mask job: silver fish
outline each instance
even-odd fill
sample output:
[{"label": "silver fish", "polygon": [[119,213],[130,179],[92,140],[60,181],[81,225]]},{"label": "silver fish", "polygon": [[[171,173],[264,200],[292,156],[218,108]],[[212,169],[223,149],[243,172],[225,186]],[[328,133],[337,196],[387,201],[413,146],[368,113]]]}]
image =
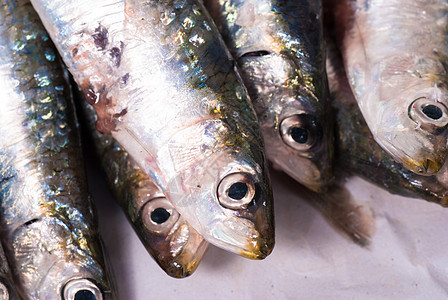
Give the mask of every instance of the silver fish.
[{"label": "silver fish", "polygon": [[82,155],[71,96],[71,91],[64,78],[65,74],[53,45],[29,1],[4,1],[0,8],[0,100],[3,108],[0,113],[0,235],[20,296],[25,299],[103,299],[114,298],[101,248],[93,206],[88,195],[85,171],[81,163]]},{"label": "silver fish", "polygon": [[231,52],[237,60],[245,83],[259,119],[266,144],[266,155],[274,165],[307,187],[318,192],[324,191],[332,179],[333,129],[328,98],[325,70],[325,51],[323,38],[321,1],[315,0],[289,1],[265,0],[208,0],[206,3]]},{"label": "silver fish", "polygon": [[431,175],[439,171],[447,158],[448,90],[447,70],[448,52],[446,33],[448,25],[448,2],[443,0],[417,0],[413,1],[395,0],[390,1],[378,0],[363,0],[345,1],[329,1],[340,46],[350,84],[360,109],[377,143],[397,161],[406,168],[420,175]]},{"label": "silver fish", "polygon": [[168,200],[153,180],[140,169],[126,151],[110,136],[99,133],[95,128],[96,116],[92,106],[82,101],[85,123],[93,141],[93,145],[100,159],[110,187],[120,205],[146,249],[165,272],[172,277],[181,278],[191,275],[196,269],[208,247],[208,243],[189,225]]},{"label": "silver fish", "polygon": [[110,133],[156,183],[182,216],[208,241],[220,247],[254,259],[264,258],[272,251],[274,240],[272,193],[265,167],[263,143],[255,114],[236,70],[235,64],[224,45],[213,22],[199,0],[148,1],[68,1],[32,0],[33,4],[79,86],[83,89],[87,101],[94,106],[98,117],[97,128],[104,133]]}]

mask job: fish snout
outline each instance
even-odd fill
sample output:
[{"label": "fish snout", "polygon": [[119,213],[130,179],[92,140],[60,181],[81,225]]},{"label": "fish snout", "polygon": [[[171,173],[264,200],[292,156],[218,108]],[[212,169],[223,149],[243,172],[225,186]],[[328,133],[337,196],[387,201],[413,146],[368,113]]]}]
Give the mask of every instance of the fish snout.
[{"label": "fish snout", "polygon": [[158,257],[157,262],[168,275],[174,278],[184,278],[189,276],[194,273],[207,249],[209,244],[195,231],[187,237],[188,240],[182,248],[179,254],[169,252],[163,253],[166,254]]},{"label": "fish snout", "polygon": [[439,157],[425,158],[419,161],[416,161],[412,159],[406,160],[404,162],[405,166],[413,172],[420,175],[429,176],[433,175],[440,171],[444,163],[445,159],[441,158],[443,157],[437,156]]}]

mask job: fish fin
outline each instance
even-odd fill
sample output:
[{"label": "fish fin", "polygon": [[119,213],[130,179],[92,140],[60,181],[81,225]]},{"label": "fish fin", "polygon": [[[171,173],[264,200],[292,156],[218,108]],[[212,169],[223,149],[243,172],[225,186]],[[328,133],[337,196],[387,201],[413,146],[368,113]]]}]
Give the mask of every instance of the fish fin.
[{"label": "fish fin", "polygon": [[347,236],[358,245],[368,248],[371,242],[371,239],[376,230],[375,218],[373,210],[368,206],[364,204],[360,204],[355,202],[351,193],[342,185],[338,183],[336,183],[329,187],[327,193],[310,193],[308,200],[326,219],[329,223],[333,225],[335,229]]}]

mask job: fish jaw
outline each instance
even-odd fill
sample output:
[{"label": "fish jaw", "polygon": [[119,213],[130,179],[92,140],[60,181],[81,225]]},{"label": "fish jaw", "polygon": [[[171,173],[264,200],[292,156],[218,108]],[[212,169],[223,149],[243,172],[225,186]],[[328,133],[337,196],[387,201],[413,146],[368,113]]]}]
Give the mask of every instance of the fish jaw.
[{"label": "fish jaw", "polygon": [[[318,192],[324,191],[333,177],[332,173],[333,143],[333,132],[329,125],[331,121],[324,115],[329,109],[324,103],[317,101],[313,93],[305,88],[300,88],[293,83],[288,85],[294,75],[296,66],[289,56],[272,54],[256,57],[242,57],[239,61],[243,78],[247,86],[257,113],[265,142],[267,158],[277,167],[285,172],[297,181],[312,190]],[[290,129],[296,126],[306,129],[308,140],[301,144],[296,142],[288,136]]]}]

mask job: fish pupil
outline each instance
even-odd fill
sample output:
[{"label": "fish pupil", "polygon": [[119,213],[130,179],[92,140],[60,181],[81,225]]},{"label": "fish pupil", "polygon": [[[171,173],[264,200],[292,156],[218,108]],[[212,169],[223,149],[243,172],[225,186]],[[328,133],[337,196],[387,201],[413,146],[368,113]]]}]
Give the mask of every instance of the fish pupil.
[{"label": "fish pupil", "polygon": [[427,116],[432,119],[437,120],[441,118],[443,114],[442,110],[438,107],[434,105],[428,105],[423,108],[423,113]]},{"label": "fish pupil", "polygon": [[156,208],[151,214],[151,220],[156,223],[158,224],[162,224],[168,220],[170,216],[170,214],[166,209],[162,208]]},{"label": "fish pupil", "polygon": [[91,291],[87,290],[81,290],[77,292],[76,293],[74,299],[75,300],[96,300],[96,297]]},{"label": "fish pupil", "polygon": [[239,200],[243,199],[246,194],[247,194],[248,188],[246,184],[242,182],[237,182],[233,184],[232,184],[228,190],[228,196],[233,199],[238,200]]},{"label": "fish pupil", "polygon": [[292,127],[290,131],[291,136],[294,141],[300,144],[303,144],[307,142],[308,138],[308,131],[300,127]]}]

